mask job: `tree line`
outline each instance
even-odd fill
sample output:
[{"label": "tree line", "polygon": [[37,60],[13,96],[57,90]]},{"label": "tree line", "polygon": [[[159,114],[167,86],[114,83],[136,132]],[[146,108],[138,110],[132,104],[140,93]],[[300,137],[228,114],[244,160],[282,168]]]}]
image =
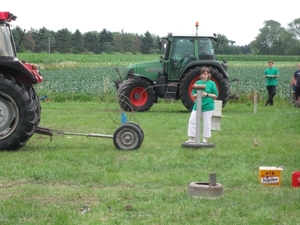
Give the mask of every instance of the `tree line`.
[{"label": "tree line", "polygon": [[[121,32],[111,32],[104,28],[101,32],[93,31],[81,33],[78,29],[73,33],[66,28],[59,30],[56,32],[49,30],[44,27],[38,30],[31,28],[29,31],[23,30],[18,26],[12,30],[18,52],[49,53],[98,54],[105,53],[110,54],[116,52],[122,53],[143,54],[153,54],[162,53],[159,47],[160,37],[152,34],[148,30],[143,34],[139,34],[127,33],[122,30]],[[238,55],[241,54],[268,55],[300,55],[300,17],[288,24],[288,28],[286,30],[279,22],[272,20],[265,21],[263,26],[254,40],[247,45],[241,46],[234,45],[234,41],[229,40],[224,34],[218,34],[219,38],[223,40],[223,45],[216,44],[215,49],[216,54]]]}]

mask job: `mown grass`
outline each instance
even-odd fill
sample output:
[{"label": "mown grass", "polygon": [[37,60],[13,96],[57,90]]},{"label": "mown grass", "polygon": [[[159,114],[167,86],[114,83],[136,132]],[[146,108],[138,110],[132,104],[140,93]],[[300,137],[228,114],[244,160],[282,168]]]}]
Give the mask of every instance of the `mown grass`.
[{"label": "mown grass", "polygon": [[[132,114],[126,113],[130,121],[139,123],[146,135],[141,148],[135,151],[122,151],[116,150],[111,139],[62,135],[55,134],[52,141],[46,136],[35,134],[23,148],[16,152],[1,152],[0,163],[0,195],[1,199],[0,210],[0,223],[5,225],[14,224],[162,224],[299,224],[300,190],[291,187],[291,173],[299,169],[299,134],[300,130],[299,109],[291,106],[288,101],[282,100],[276,96],[274,107],[265,107],[261,99],[255,114],[251,100],[247,104],[229,102],[224,108],[220,131],[213,131],[211,142],[215,143],[215,148],[195,149],[182,148],[181,144],[187,139],[186,131],[189,114],[180,102],[167,103],[163,102],[154,105],[149,112]],[[42,118],[40,126],[70,132],[112,134],[120,124],[120,111],[115,100],[105,102],[96,101],[82,102],[66,102],[62,103],[42,101]],[[188,183],[196,181],[208,181],[208,175],[213,172],[217,173],[217,182],[223,185],[224,193],[220,199],[194,199],[187,194]],[[259,184],[258,173],[259,166],[284,166],[282,173],[282,185],[278,187],[266,187]],[[91,209],[83,214],[79,210],[85,205]],[[259,146],[254,146],[255,137]]]}]

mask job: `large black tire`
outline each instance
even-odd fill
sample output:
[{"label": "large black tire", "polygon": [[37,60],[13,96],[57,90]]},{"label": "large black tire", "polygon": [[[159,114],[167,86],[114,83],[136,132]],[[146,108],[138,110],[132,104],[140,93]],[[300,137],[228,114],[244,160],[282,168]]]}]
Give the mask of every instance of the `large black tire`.
[{"label": "large black tire", "polygon": [[148,111],[152,106],[155,100],[155,94],[154,90],[149,81],[142,79],[128,79],[122,83],[118,91],[118,98],[120,106],[124,111],[135,111],[139,112]]},{"label": "large black tire", "polygon": [[[185,74],[183,79],[181,80],[179,88],[179,95],[182,102],[185,107],[190,111],[192,110],[194,104],[194,100],[191,95],[193,85],[199,78],[201,67],[194,68],[196,69],[191,70]],[[219,94],[217,99],[222,101],[223,108],[225,106],[229,98],[229,95],[230,87],[228,79],[224,76],[222,72],[215,68],[211,67],[209,67],[212,77],[211,75],[211,80],[214,81],[218,89]]]},{"label": "large black tire", "polygon": [[144,136],[142,131],[140,127],[134,124],[130,123],[124,123],[126,124],[122,124],[119,128],[118,127],[114,133],[113,137],[113,141],[116,148],[120,150],[126,150],[126,151],[139,149],[144,139]]},{"label": "large black tire", "polygon": [[38,98],[33,88],[30,86],[26,88],[23,84],[20,83],[10,76],[5,76],[0,73],[0,150],[17,150],[25,145],[32,135],[34,134],[35,128],[39,121],[40,117],[40,106]]},{"label": "large black tire", "polygon": [[30,86],[28,89],[31,97],[34,103],[35,111],[37,115],[37,120],[35,124],[35,127],[38,127],[39,124],[41,119],[41,108],[39,96],[37,95],[33,87]]}]

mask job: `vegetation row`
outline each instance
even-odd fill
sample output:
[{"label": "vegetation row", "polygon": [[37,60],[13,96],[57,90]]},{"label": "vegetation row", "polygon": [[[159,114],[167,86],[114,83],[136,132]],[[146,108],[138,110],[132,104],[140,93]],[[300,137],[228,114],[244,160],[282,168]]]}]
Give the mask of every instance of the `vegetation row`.
[{"label": "vegetation row", "polygon": [[[133,54],[129,52],[124,54],[117,53],[113,54],[59,54],[37,53],[19,53],[18,56],[20,60],[25,60],[29,62],[45,65],[48,68],[54,68],[56,63],[64,63],[59,66],[61,67],[72,67],[85,66],[77,64],[80,63],[86,64],[93,63],[97,66],[126,65],[133,63],[139,62],[156,61],[160,59],[161,54]],[[271,55],[216,55],[216,58],[221,61],[225,58],[227,60],[229,65],[238,61],[245,61],[245,63],[254,61],[256,62],[260,62],[265,65],[267,61],[271,59],[275,62],[300,62],[300,55],[289,56]]]},{"label": "vegetation row", "polygon": [[[25,53],[19,55],[31,61],[37,62],[42,64],[41,73],[44,79],[43,83],[37,85],[36,90],[40,96],[47,96],[49,100],[61,102],[68,101],[89,101],[93,100],[108,101],[116,97],[117,91],[113,81],[120,78],[116,71],[116,67],[122,72],[125,67],[130,64],[147,61],[158,60],[160,55],[148,55],[140,54],[136,55],[130,54],[103,54],[97,55],[93,54],[89,55],[67,54],[31,54]],[[230,77],[232,94],[240,96],[239,101],[250,101],[254,93],[259,94],[261,98],[266,97],[265,82],[263,78],[263,72],[266,67],[269,56],[260,56],[260,61],[258,56],[230,56],[234,59],[228,61],[228,72]],[[280,74],[277,97],[290,100],[291,92],[290,80],[300,61],[300,57],[296,56],[275,56],[270,59],[275,60],[275,64],[279,69]],[[221,57],[227,58],[227,56],[222,55]],[[234,60],[235,57],[240,61]],[[244,57],[244,61],[240,59]]]}]

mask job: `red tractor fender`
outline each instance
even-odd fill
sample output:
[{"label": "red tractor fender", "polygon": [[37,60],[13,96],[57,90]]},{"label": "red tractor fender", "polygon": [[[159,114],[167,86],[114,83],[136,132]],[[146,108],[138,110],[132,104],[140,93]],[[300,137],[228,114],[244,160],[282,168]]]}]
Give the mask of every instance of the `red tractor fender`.
[{"label": "red tractor fender", "polygon": [[26,86],[42,82],[44,80],[43,79],[39,71],[39,67],[35,64],[31,64],[26,62],[27,61],[9,60],[2,60],[0,63],[0,73],[3,73],[11,76],[18,80]]}]

